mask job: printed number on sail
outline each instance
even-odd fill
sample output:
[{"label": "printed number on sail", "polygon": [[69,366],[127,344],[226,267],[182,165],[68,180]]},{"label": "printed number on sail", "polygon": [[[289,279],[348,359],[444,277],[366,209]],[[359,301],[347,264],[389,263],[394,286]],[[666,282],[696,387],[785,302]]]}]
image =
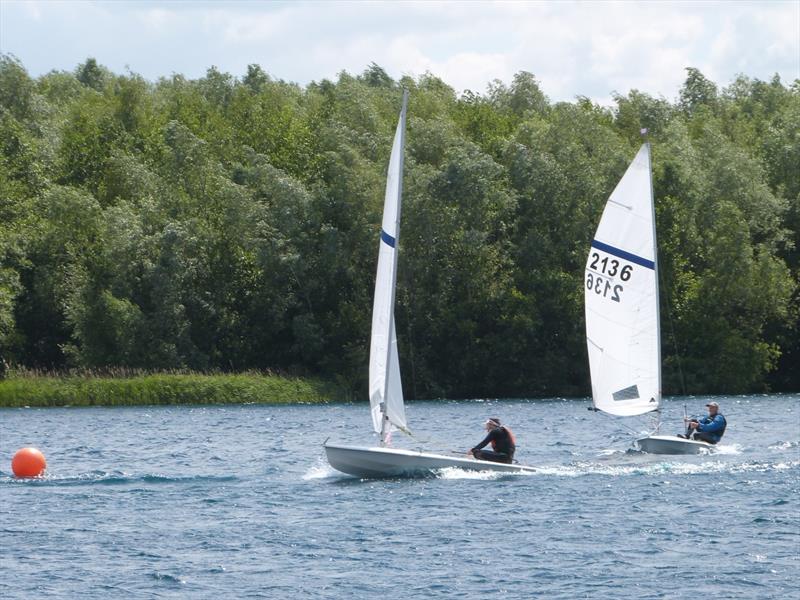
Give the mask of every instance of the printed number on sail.
[{"label": "printed number on sail", "polygon": [[[601,261],[598,253],[594,252],[591,256],[591,264],[589,265],[592,270],[608,275],[610,277],[615,277],[618,271],[620,264],[617,259],[611,259],[607,256],[603,257]],[[620,271],[620,279],[623,281],[627,281],[631,278],[632,269],[632,265],[624,265]]]},{"label": "printed number on sail", "polygon": [[620,294],[623,290],[623,286],[618,284],[612,286],[611,281],[588,271],[586,284],[587,288],[604,297],[610,297],[610,299],[616,302],[620,302]]},{"label": "printed number on sail", "polygon": [[620,302],[620,295],[624,289],[622,285],[618,284],[613,284],[613,280],[618,274],[620,280],[625,281],[630,280],[633,268],[631,265],[623,265],[620,269],[620,261],[616,259],[605,256],[601,259],[599,253],[593,252],[590,258],[589,268],[597,273],[594,273],[587,270],[586,281],[586,286],[588,290],[592,290],[597,294],[610,299],[616,302]]}]

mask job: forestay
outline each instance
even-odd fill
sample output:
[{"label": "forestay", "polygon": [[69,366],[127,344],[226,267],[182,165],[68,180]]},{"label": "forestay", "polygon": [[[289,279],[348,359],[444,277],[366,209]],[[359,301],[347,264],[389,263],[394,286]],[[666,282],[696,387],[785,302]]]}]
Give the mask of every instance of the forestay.
[{"label": "forestay", "polygon": [[382,226],[379,243],[379,255],[374,298],[369,367],[369,390],[372,418],[375,431],[382,433],[382,438],[392,430],[407,430],[400,373],[394,315],[395,294],[401,209],[403,162],[407,97],[407,90],[403,97],[403,103],[393,145],[388,169]]},{"label": "forestay", "polygon": [[649,144],[645,143],[641,148],[607,202],[588,257],[584,279],[586,330],[594,407],[613,415],[630,416],[658,409],[661,393],[660,348],[656,242]]}]

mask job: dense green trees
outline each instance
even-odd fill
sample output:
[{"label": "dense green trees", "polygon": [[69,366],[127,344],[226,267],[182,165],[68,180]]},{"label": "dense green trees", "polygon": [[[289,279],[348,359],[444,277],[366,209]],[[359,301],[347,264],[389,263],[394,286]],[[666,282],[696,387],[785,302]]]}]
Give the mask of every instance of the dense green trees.
[{"label": "dense green trees", "polygon": [[72,73],[55,72],[33,79],[14,57],[0,59],[0,352],[6,364],[59,369],[72,367],[217,370],[274,369],[327,376],[359,393],[365,386],[372,290],[385,173],[402,87],[410,90],[397,320],[408,397],[573,394],[589,391],[583,325],[582,273],[587,249],[604,203],[640,143],[640,128],[649,128],[653,146],[660,249],[666,392],[723,392],[800,388],[798,253],[800,215],[800,85],[740,77],[724,89],[690,68],[677,104],[634,90],[617,97],[611,110],[580,97],[573,103],[550,103],[532,73],[518,73],[509,86],[495,80],[484,94],[456,92],[432,75],[395,82],[379,66],[302,87],[274,79],[254,64],[241,79],[213,68],[194,82],[178,75],[151,83],[134,74],[116,75],[89,59]]}]

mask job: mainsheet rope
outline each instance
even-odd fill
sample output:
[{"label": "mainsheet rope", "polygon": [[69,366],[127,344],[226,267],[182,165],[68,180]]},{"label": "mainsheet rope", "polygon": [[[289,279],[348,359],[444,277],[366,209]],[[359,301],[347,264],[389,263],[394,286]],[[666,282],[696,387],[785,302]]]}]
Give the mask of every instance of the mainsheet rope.
[{"label": "mainsheet rope", "polygon": [[[632,435],[637,437],[641,435],[641,432],[635,430],[622,422],[618,422],[617,424],[629,431]],[[595,410],[595,412],[599,412],[605,417],[611,419],[613,415],[610,415],[604,412],[599,410]],[[658,431],[659,427],[656,427],[649,435]],[[660,413],[660,408],[653,412]]]}]

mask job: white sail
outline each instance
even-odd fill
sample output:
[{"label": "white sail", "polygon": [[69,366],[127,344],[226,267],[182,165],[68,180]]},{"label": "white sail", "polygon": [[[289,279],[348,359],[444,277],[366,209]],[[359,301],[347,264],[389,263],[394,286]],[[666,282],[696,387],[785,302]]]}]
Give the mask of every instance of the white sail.
[{"label": "white sail", "polygon": [[660,324],[659,319],[656,242],[649,144],[645,143],[641,148],[608,200],[592,243],[586,266],[584,282],[586,330],[594,407],[612,415],[629,416],[645,413],[657,409],[661,398]]},{"label": "white sail", "polygon": [[396,131],[387,174],[387,179],[382,226],[379,243],[379,255],[374,297],[369,370],[369,393],[374,430],[384,435],[393,430],[406,430],[406,423],[397,347],[397,340],[394,321],[394,310],[397,267],[399,229],[401,210],[404,134],[406,117],[407,91],[405,91],[398,125]]}]

